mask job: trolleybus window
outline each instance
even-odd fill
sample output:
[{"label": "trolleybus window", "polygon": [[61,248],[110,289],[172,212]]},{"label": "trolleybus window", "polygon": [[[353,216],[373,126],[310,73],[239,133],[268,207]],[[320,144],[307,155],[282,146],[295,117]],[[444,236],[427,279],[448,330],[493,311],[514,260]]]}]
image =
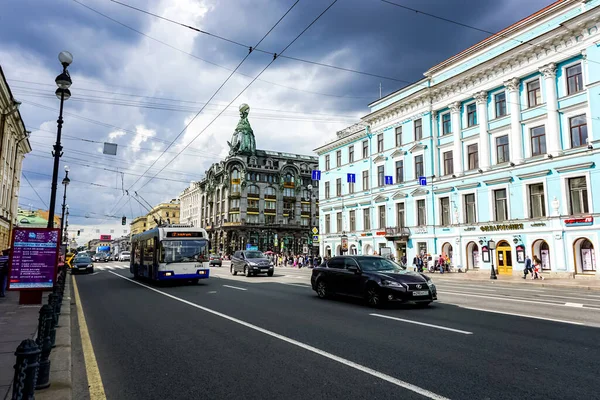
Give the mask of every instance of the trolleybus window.
[{"label": "trolleybus window", "polygon": [[208,240],[165,240],[161,242],[160,262],[163,263],[194,262],[203,261],[208,257]]}]

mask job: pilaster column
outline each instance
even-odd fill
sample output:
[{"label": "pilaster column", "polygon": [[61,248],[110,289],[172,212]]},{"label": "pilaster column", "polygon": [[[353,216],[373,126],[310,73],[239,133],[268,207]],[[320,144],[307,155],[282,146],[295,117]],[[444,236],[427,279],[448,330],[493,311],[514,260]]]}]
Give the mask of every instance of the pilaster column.
[{"label": "pilaster column", "polygon": [[433,165],[432,174],[436,177],[442,176],[439,170],[439,160],[438,141],[439,123],[438,118],[438,114],[436,111],[432,111],[431,115],[432,121],[432,167]]},{"label": "pilaster column", "polygon": [[511,135],[509,136],[510,156],[511,161],[517,164],[520,164],[524,162],[523,153],[523,137],[521,123],[521,110],[519,98],[519,92],[520,80],[517,78],[513,78],[503,83],[508,92],[508,101],[510,109],[511,127]]},{"label": "pilaster column", "polygon": [[449,105],[451,112],[451,120],[453,136],[453,167],[455,175],[462,175],[464,170],[463,167],[462,151],[461,132],[461,124],[460,111],[462,106],[461,102],[454,102]]},{"label": "pilaster column", "polygon": [[488,93],[485,91],[481,91],[474,95],[477,105],[477,117],[479,124],[479,144],[478,149],[479,157],[479,168],[485,171],[490,169],[490,147],[488,129],[488,109],[487,111]]},{"label": "pilaster column", "polygon": [[559,126],[558,104],[557,99],[556,72],[556,64],[551,63],[539,69],[543,75],[545,83],[546,105],[548,123],[546,127],[546,136],[547,154],[554,156],[560,155],[562,148],[560,141]]}]

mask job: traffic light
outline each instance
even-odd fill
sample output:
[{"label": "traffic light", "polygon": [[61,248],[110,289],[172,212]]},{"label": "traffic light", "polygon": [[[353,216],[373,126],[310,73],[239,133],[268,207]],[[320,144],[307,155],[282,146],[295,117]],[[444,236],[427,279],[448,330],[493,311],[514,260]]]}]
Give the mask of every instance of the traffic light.
[{"label": "traffic light", "polygon": [[126,225],[126,218],[124,215],[122,218],[122,225]]}]

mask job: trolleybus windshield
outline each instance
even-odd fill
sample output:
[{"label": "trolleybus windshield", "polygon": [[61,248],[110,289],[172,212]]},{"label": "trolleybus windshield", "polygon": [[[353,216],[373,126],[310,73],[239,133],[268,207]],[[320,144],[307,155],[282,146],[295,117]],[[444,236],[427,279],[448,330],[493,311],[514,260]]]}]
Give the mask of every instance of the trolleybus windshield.
[{"label": "trolleybus windshield", "polygon": [[160,263],[200,262],[208,259],[208,250],[209,244],[206,239],[201,239],[197,240],[165,240],[161,241]]}]

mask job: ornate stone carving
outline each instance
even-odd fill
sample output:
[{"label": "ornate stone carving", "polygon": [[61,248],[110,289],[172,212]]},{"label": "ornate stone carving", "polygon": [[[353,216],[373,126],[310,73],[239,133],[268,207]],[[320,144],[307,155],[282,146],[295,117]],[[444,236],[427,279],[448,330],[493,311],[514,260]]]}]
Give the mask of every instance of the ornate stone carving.
[{"label": "ornate stone carving", "polygon": [[460,102],[454,102],[449,105],[448,106],[452,113],[459,113],[461,109],[462,105],[462,103]]},{"label": "ornate stone carving", "polygon": [[240,114],[240,119],[232,137],[231,142],[228,142],[230,149],[229,155],[245,154],[254,155],[256,151],[256,146],[254,134],[248,120],[248,116],[250,107],[246,104],[242,104],[239,108]]},{"label": "ornate stone carving", "polygon": [[506,87],[509,92],[516,91],[519,89],[520,81],[518,78],[513,78],[504,82],[504,86]]},{"label": "ornate stone carving", "polygon": [[482,91],[475,94],[474,97],[476,100],[477,104],[486,104],[488,99],[488,94],[486,91]]},{"label": "ornate stone carving", "polygon": [[540,68],[539,71],[543,74],[544,78],[554,78],[556,75],[557,68],[555,63],[550,63]]}]

